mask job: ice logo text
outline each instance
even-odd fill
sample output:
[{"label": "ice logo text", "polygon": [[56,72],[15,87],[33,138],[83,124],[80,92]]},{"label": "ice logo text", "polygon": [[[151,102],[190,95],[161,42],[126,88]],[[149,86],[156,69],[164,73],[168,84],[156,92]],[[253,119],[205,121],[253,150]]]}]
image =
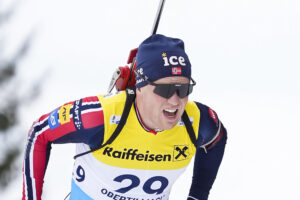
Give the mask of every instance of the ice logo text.
[{"label": "ice logo text", "polygon": [[185,59],[185,58],[181,56],[177,57],[179,56],[173,56],[167,57],[167,55],[164,51],[164,53],[162,53],[162,57],[164,62],[164,66],[170,66],[170,64],[174,66],[175,65],[177,65],[186,66]]}]

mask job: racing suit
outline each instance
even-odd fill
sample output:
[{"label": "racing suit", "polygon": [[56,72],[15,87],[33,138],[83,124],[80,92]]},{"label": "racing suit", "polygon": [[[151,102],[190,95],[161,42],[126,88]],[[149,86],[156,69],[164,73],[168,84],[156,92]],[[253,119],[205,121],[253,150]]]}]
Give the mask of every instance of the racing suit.
[{"label": "racing suit", "polygon": [[[197,142],[196,146],[191,142],[184,124],[181,119],[173,129],[157,132],[147,129],[142,122],[137,107],[133,103],[125,125],[118,136],[110,145],[75,159],[70,200],[112,200],[116,199],[125,200],[138,200],[147,199],[168,200],[172,185],[178,177],[185,169],[195,154],[193,177],[188,199],[204,200],[208,199],[209,192],[216,177],[223,155],[227,138],[226,130],[214,111],[201,103],[189,101],[185,108],[196,134]],[[39,118],[33,125],[28,135],[28,141],[26,149],[23,170],[23,200],[41,199],[43,184],[43,180],[49,157],[52,144],[71,143],[76,143],[76,152],[80,154],[101,145],[108,140],[119,123],[126,100],[126,92],[122,91],[116,94],[102,95],[84,98],[68,103]]]}]

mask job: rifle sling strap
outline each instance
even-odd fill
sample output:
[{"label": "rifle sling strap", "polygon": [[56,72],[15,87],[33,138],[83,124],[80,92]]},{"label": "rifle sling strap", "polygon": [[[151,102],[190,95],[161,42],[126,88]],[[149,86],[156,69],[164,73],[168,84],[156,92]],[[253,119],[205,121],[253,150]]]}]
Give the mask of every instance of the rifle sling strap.
[{"label": "rifle sling strap", "polygon": [[120,133],[124,126],[130,111],[132,105],[135,99],[135,88],[130,88],[126,89],[126,100],[125,104],[121,118],[117,127],[109,139],[103,144],[95,148],[91,149],[88,151],[75,155],[74,158],[75,159],[86,154],[93,152],[102,148],[112,143]]}]

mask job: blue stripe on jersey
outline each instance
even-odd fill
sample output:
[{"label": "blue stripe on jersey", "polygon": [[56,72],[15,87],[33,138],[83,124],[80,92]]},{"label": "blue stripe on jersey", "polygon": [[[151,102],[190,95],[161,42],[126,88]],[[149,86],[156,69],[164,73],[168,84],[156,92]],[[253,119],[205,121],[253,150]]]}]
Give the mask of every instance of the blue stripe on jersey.
[{"label": "blue stripe on jersey", "polygon": [[[27,193],[28,199],[33,199],[32,178],[31,180],[31,177],[33,177],[33,174],[30,174],[30,168],[34,166],[30,166],[30,152],[33,147],[33,141],[36,136],[37,131],[38,132],[42,129],[41,126],[38,125],[34,127],[31,134],[30,135],[26,149],[25,156],[25,170],[24,168],[27,188]],[[48,125],[48,122],[47,119],[43,125],[44,126]]]},{"label": "blue stripe on jersey", "polygon": [[91,103],[83,102],[82,105],[81,109],[84,110],[92,109],[97,108],[101,108],[102,107],[100,103],[100,102]]},{"label": "blue stripe on jersey", "polygon": [[94,200],[91,198],[78,187],[74,181],[73,179],[72,181],[72,185],[71,194],[69,200]]},{"label": "blue stripe on jersey", "polygon": [[51,142],[55,143],[54,144],[73,143],[84,143],[88,145],[92,148],[94,148],[99,146],[102,144],[104,135],[104,125],[100,125],[93,128],[88,129],[84,129],[80,131],[77,131],[69,133]]},{"label": "blue stripe on jersey", "polygon": [[74,118],[74,111],[79,109],[81,113],[82,112],[86,110],[93,109],[101,108],[102,107],[100,103],[101,102],[82,102],[82,99],[78,100],[74,102],[72,107],[70,111],[71,115],[72,113]]},{"label": "blue stripe on jersey", "polygon": [[30,176],[30,169],[29,165],[30,161],[29,157],[26,157],[25,160],[25,169],[24,169],[26,176],[25,176],[27,188],[27,195],[28,199],[33,199],[32,183],[32,180]]}]

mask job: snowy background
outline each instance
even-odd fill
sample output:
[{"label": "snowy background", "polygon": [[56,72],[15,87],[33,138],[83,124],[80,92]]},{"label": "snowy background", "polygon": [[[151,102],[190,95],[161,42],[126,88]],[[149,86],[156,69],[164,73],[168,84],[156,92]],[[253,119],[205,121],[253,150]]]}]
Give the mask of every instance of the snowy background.
[{"label": "snowy background", "polygon": [[[229,137],[226,152],[216,181],[211,191],[210,200],[299,200],[300,170],[300,146],[299,116],[300,110],[300,0],[167,0],[164,9],[159,27],[158,33],[183,39],[193,67],[193,77],[198,83],[190,99],[199,101],[212,107],[218,114],[228,131]],[[150,34],[159,1],[139,0],[42,0],[24,0],[19,3],[14,19],[6,30],[10,38],[7,52],[8,56],[31,30],[35,29],[35,37],[31,48],[18,71],[18,76],[27,83],[43,78],[41,95],[31,104],[22,109],[22,126],[29,129],[33,121],[40,116],[69,101],[106,92],[113,71],[119,66],[125,65],[130,50],[137,47]],[[44,199],[50,200],[63,199],[70,190],[74,145],[54,145],[44,184]],[[174,186],[169,200],[181,200],[186,199],[191,181],[192,165]],[[0,195],[1,200],[20,200],[22,188],[22,179],[21,174],[22,160],[20,160],[20,170],[18,178],[13,182],[7,191]],[[24,137],[24,149],[27,132],[19,133],[19,137]],[[14,1],[5,1],[0,5],[4,7]]]}]

